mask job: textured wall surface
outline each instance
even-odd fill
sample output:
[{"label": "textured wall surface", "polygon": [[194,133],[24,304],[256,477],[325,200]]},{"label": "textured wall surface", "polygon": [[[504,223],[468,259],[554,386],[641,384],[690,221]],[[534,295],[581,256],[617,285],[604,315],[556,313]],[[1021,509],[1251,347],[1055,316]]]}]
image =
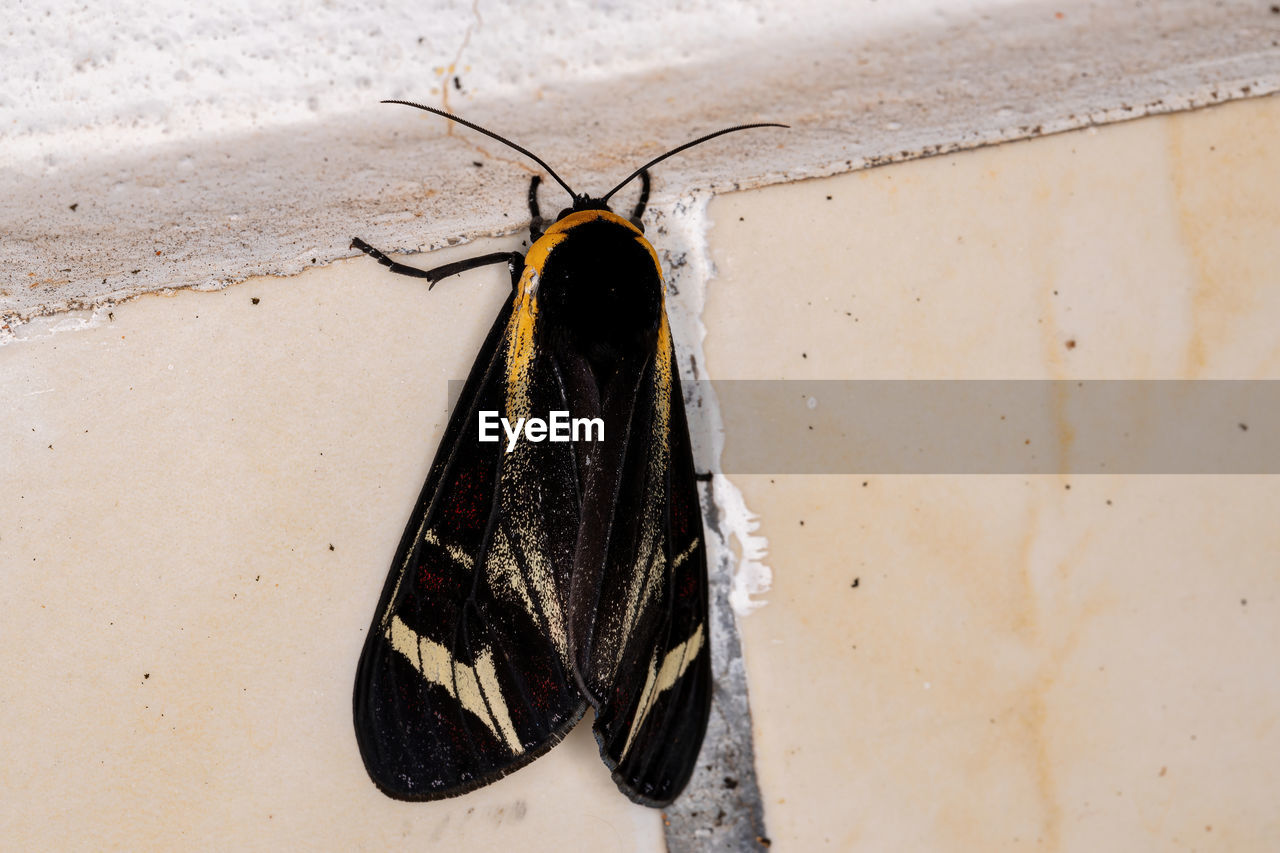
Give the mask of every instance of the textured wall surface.
[{"label": "textured wall surface", "polygon": [[379,98],[417,99],[485,123],[538,152],[577,189],[601,192],[649,157],[711,129],[748,121],[782,120],[794,129],[735,135],[664,164],[655,178],[659,205],[694,187],[723,190],[814,176],[1274,91],[1280,84],[1280,15],[1254,0],[1149,4],[1132,0],[1098,0],[1069,4],[923,0],[895,4],[817,0],[797,9],[790,2],[603,5],[427,3],[401,8],[370,2],[260,8],[232,2],[71,8],[59,3],[25,4],[11,15],[4,49],[7,85],[0,99],[0,318],[10,328],[31,316],[173,287],[217,287],[257,274],[291,273],[349,255],[348,240],[356,232],[381,245],[416,250],[513,230],[524,220],[523,190],[534,167],[512,151],[408,108],[377,105]]}]

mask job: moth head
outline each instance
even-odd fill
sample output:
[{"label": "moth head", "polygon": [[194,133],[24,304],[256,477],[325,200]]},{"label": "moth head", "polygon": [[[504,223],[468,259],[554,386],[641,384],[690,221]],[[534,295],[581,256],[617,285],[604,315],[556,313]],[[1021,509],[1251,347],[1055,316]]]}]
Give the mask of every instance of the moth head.
[{"label": "moth head", "polygon": [[562,209],[555,219],[558,221],[573,213],[588,210],[612,210],[605,199],[595,199],[586,194],[578,194],[574,196],[573,206]]}]

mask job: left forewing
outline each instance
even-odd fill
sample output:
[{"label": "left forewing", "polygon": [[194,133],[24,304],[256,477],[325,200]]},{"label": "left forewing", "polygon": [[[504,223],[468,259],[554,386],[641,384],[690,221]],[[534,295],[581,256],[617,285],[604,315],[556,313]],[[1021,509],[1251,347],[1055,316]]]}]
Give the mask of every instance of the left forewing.
[{"label": "left forewing", "polygon": [[564,594],[552,571],[570,560],[578,514],[572,456],[559,446],[525,445],[508,454],[501,443],[478,442],[478,412],[508,410],[513,393],[547,406],[560,392],[532,359],[519,377],[509,371],[518,324],[507,307],[495,323],[457,405],[424,490],[409,520],[358,666],[354,703],[357,741],[371,777],[385,793],[401,799],[420,800],[456,796],[493,781],[528,763],[558,742],[585,710],[565,641]]}]

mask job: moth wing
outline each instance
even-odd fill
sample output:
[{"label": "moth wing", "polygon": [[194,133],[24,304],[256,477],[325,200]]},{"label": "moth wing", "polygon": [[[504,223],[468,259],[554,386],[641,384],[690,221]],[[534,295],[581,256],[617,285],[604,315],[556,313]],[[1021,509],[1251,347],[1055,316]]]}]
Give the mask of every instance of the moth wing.
[{"label": "moth wing", "polygon": [[[513,344],[512,307],[509,302],[493,325],[456,406],[422,492],[405,529],[360,658],[354,693],[354,719],[358,745],[370,776],[385,793],[398,799],[429,800],[459,795],[489,783],[525,765],[558,743],[586,711],[565,644],[564,584],[551,573],[571,563],[578,509],[573,459],[566,450],[522,442],[508,455],[505,435],[496,442],[478,442],[479,412],[506,412],[508,351]],[[525,391],[537,406],[547,405],[560,395],[550,373],[534,365]]]},{"label": "moth wing", "polygon": [[[693,771],[706,728],[712,690],[705,541],[684,404],[664,315],[657,353],[636,381],[632,405],[620,464],[610,521],[600,529],[583,523],[582,538],[603,537],[608,541],[596,546],[607,553],[596,579],[595,608],[576,606],[571,616],[577,637],[586,638],[578,657],[579,676],[596,710],[595,731],[602,755],[620,789],[637,803],[663,807],[681,792]],[[584,497],[584,517],[591,512],[590,494]],[[604,402],[616,417],[620,407]],[[579,555],[592,550],[580,542]]]}]

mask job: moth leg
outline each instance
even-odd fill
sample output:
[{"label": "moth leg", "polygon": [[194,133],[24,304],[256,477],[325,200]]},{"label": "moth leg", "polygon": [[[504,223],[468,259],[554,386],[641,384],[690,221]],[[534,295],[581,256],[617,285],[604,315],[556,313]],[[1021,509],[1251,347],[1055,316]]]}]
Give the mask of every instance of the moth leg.
[{"label": "moth leg", "polygon": [[394,261],[379,250],[374,248],[359,238],[353,238],[350,247],[361,250],[394,273],[426,279],[430,282],[429,289],[436,283],[444,278],[486,265],[506,262],[512,271],[513,280],[518,278],[517,271],[523,265],[523,255],[516,252],[500,252],[483,255],[439,266],[428,270],[424,270]]},{"label": "moth leg", "polygon": [[528,196],[528,200],[531,216],[530,232],[531,236],[531,242],[536,242],[544,233],[544,222],[541,216],[537,196],[537,191],[541,181],[541,175],[534,175],[531,180]]},{"label": "moth leg", "polygon": [[643,231],[643,227],[641,219],[646,209],[650,193],[650,178],[648,170],[647,169],[640,171],[641,188],[639,198],[630,218],[631,222]]}]

